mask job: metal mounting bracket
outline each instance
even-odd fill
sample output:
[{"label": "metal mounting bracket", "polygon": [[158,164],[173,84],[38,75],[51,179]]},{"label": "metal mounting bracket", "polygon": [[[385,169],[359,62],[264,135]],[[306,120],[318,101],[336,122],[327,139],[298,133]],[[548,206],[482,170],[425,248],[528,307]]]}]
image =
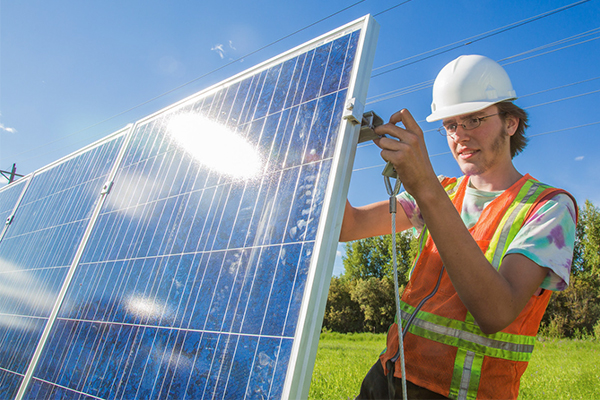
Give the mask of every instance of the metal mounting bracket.
[{"label": "metal mounting bracket", "polygon": [[[360,132],[359,136],[358,143],[362,143],[368,141],[380,138],[383,136],[378,135],[374,132],[374,128],[378,126],[383,124],[383,119],[377,115],[374,111],[368,111],[363,114],[362,119]],[[397,179],[398,176],[393,166],[390,162],[387,162],[381,174],[387,177]]]}]

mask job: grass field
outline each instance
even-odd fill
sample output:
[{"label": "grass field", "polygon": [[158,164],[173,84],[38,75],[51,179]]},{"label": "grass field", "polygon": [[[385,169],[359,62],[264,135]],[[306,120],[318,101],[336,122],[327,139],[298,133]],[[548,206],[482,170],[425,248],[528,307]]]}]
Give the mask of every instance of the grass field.
[{"label": "grass field", "polygon": [[[539,339],[537,343],[529,366],[521,381],[520,400],[557,399],[576,399],[589,400],[600,399],[600,341],[591,339],[581,340],[549,339]],[[361,381],[385,346],[385,335],[324,333],[321,336],[308,399],[324,399],[328,400],[339,399],[353,399],[358,393]]]}]

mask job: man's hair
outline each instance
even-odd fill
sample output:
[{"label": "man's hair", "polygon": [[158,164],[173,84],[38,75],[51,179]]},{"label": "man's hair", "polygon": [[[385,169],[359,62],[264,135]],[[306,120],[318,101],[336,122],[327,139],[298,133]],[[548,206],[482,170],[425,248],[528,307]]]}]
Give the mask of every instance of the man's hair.
[{"label": "man's hair", "polygon": [[526,111],[512,103],[511,101],[505,101],[496,103],[500,116],[504,120],[507,113],[519,119],[519,123],[516,132],[510,139],[510,144],[511,158],[513,158],[522,151],[527,145],[528,139],[525,135],[525,131],[528,127],[528,115]]}]

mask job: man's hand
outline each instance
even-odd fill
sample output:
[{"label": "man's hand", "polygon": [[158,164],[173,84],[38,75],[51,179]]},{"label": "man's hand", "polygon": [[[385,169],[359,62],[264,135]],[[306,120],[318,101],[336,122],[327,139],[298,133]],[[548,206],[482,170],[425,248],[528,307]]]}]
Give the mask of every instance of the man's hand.
[{"label": "man's hand", "polygon": [[[375,144],[382,149],[381,155],[384,160],[392,163],[406,190],[417,199],[420,195],[425,195],[430,185],[440,185],[429,158],[424,139],[423,132],[408,110],[402,109],[391,116],[389,122],[375,128],[375,132],[381,136],[385,135],[389,136],[374,140]],[[397,126],[401,121],[405,128]]]}]

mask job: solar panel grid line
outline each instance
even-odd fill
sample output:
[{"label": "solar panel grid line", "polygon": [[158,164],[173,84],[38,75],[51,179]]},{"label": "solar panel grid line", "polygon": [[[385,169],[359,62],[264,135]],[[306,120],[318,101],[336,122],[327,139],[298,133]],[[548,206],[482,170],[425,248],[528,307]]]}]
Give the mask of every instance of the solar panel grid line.
[{"label": "solar panel grid line", "polygon": [[[143,256],[146,254],[142,254],[143,248],[148,248],[150,244],[145,242],[153,238],[152,234],[157,230],[157,222],[154,226],[140,223],[148,219],[151,220],[150,216],[159,214],[159,207],[165,203],[160,200],[146,198],[148,199],[139,199],[137,204],[131,207],[143,207],[143,211],[140,220],[131,220],[128,230],[131,239],[123,241],[130,245],[124,250],[119,252],[119,258],[126,259],[138,256]],[[148,191],[143,187],[139,191],[141,196],[158,196],[163,186],[162,184],[152,187],[158,189],[155,193]],[[152,168],[160,169],[160,165],[157,161],[157,158],[153,158]],[[143,182],[143,186],[147,186],[152,180],[152,176],[159,176],[157,175],[151,175],[151,177]],[[133,240],[137,237],[141,237],[144,240]]]},{"label": "solar panel grid line", "polygon": [[[166,383],[166,391],[169,392],[175,378],[175,374],[172,374],[169,380],[169,375],[165,374],[163,381],[159,390],[159,394],[163,393]],[[173,346],[170,357],[170,359],[176,358],[175,364],[172,368],[175,370],[179,368],[179,364],[181,359],[181,352],[176,353],[176,346]],[[184,341],[187,334],[187,332],[183,330],[177,330],[176,342],[179,344],[180,340],[179,338],[181,334],[182,336],[181,342]],[[159,398],[164,396],[158,395]]]},{"label": "solar panel grid line", "polygon": [[62,389],[62,394],[66,394],[69,393],[74,394],[80,396],[85,396],[85,398],[90,399],[102,400],[103,399],[98,397],[79,391],[75,390],[66,386],[60,385],[41,379],[35,379],[37,380],[44,383],[51,384],[57,388],[58,389]]},{"label": "solar panel grid line", "polygon": [[[144,362],[144,367],[139,381],[143,381],[146,374],[147,368],[149,364],[147,361],[145,364]],[[150,351],[147,353],[151,353],[154,348],[158,346],[156,346],[156,341],[157,335],[154,335],[152,339],[152,343],[150,345]],[[152,399],[152,392],[154,389],[155,384],[153,385],[148,385],[151,386],[151,391],[148,397]],[[135,398],[136,397],[137,398],[139,394],[140,388],[141,385],[138,385]],[[155,374],[155,376],[154,383],[156,380],[157,377],[158,379],[159,374]],[[141,347],[142,343],[140,340],[140,345]],[[162,352],[163,354],[162,355],[164,356],[164,352]]]},{"label": "solar panel grid line", "polygon": [[[171,220],[175,206],[171,204],[172,200],[178,201],[180,197],[167,197],[157,201],[155,210],[161,216],[155,227],[150,227],[150,232],[149,237],[151,238],[147,248],[147,253],[141,253],[146,256],[150,255],[149,251],[152,249],[156,249],[156,253],[158,254],[162,253],[164,241],[165,241],[165,228]],[[164,159],[160,162],[168,169],[168,165],[172,163],[173,159]],[[161,187],[165,190],[168,183],[167,179],[163,179]],[[141,243],[138,251],[144,251],[142,248],[145,244]]]},{"label": "solar panel grid line", "polygon": [[[98,199],[94,206],[94,211],[90,217],[81,241],[74,255],[68,271],[59,291],[45,326],[27,369],[16,396],[18,400],[22,399],[26,389],[29,385],[35,368],[39,360],[41,354],[57,316],[58,312],[78,263],[92,228],[100,210],[102,203],[103,196],[98,192]],[[111,141],[118,148],[117,144],[123,136],[127,136],[130,127],[126,127],[112,135],[108,139],[101,141],[93,146],[88,146],[83,153],[89,156],[89,152],[102,146],[109,147],[109,150],[115,150],[110,148]],[[112,173],[113,177],[119,161],[122,157],[125,146],[122,146],[116,157],[113,161]],[[73,159],[65,158],[63,163],[55,164],[59,169]],[[48,168],[41,171],[42,174],[53,169]],[[36,174],[34,174],[31,180],[35,179]],[[109,155],[112,152],[108,151]],[[65,176],[63,174],[58,176]]]},{"label": "solar panel grid line", "polygon": [[306,87],[308,75],[310,71],[310,67],[312,63],[314,56],[315,50],[313,49],[306,53],[306,58],[305,56],[304,63],[300,75],[295,95],[293,99],[293,105],[297,105],[301,104],[301,101]]},{"label": "solar panel grid line", "polygon": [[[160,322],[160,320],[158,325],[162,325]],[[177,329],[177,334],[178,336],[179,332]],[[164,358],[164,355],[163,356]],[[157,377],[158,379],[158,376]]]}]

